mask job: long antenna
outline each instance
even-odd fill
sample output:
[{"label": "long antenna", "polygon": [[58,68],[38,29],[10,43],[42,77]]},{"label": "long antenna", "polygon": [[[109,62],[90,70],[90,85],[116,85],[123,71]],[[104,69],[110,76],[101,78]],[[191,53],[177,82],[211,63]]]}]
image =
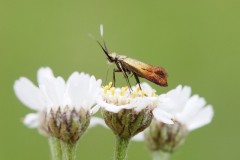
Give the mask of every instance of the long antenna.
[{"label": "long antenna", "polygon": [[112,62],[112,57],[110,57],[109,52],[107,48],[106,44],[104,40],[103,33],[104,33],[103,24],[100,24],[100,35],[102,39],[103,43],[103,46],[98,40],[97,42],[100,46],[108,58],[110,62],[111,60]]},{"label": "long antenna", "polygon": [[107,52],[105,49],[99,41],[96,42],[100,45],[100,46],[104,52],[105,54],[108,58],[109,60],[113,59],[109,56],[108,50]]}]

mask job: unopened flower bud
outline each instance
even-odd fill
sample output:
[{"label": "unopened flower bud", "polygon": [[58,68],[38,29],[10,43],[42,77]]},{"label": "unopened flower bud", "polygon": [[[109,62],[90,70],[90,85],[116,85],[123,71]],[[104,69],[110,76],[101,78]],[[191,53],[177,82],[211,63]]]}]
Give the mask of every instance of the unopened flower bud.
[{"label": "unopened flower bud", "polygon": [[78,110],[80,111],[76,111],[75,109],[71,109],[67,106],[64,111],[61,111],[60,108],[55,112],[51,110],[48,116],[46,121],[46,125],[48,128],[49,133],[53,136],[58,138],[65,142],[70,143],[75,143],[81,136],[87,128],[90,122],[90,112],[83,109]]},{"label": "unopened flower bud", "polygon": [[116,135],[123,138],[130,138],[134,136],[145,129],[145,128],[149,126],[152,120],[152,116],[153,117],[150,109],[148,108],[146,108],[137,113],[134,109],[123,109],[117,113],[106,111],[108,110],[103,109],[102,112],[105,122],[108,126],[114,133]]},{"label": "unopened flower bud", "polygon": [[154,119],[152,122],[152,123],[144,132],[145,140],[149,149],[152,151],[157,151],[162,150],[160,151],[168,152],[172,153],[174,151],[180,146],[182,145],[185,140],[186,137],[188,132],[186,126],[178,122],[176,122],[173,124],[166,124],[158,121]]}]

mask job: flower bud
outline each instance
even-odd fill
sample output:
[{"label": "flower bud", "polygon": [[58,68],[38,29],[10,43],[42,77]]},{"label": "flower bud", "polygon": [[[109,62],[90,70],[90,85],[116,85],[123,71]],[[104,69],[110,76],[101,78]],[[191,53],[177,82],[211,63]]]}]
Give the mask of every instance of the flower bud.
[{"label": "flower bud", "polygon": [[47,126],[49,134],[60,139],[65,142],[70,143],[75,143],[81,136],[87,128],[89,126],[90,120],[90,113],[84,109],[80,109],[78,112],[74,109],[70,110],[67,106],[64,111],[60,111],[60,107],[55,113],[52,109],[48,115],[47,120],[44,122],[47,123],[43,126]]},{"label": "flower bud", "polygon": [[114,133],[116,135],[123,138],[130,138],[134,136],[145,129],[145,128],[149,126],[152,120],[153,115],[152,114],[150,109],[149,108],[145,108],[139,112],[134,111],[134,109],[123,109],[117,113],[106,111],[108,110],[102,109],[102,114],[104,118],[105,122],[108,126]]},{"label": "flower bud", "polygon": [[186,137],[188,132],[186,126],[178,122],[176,122],[173,124],[166,124],[158,121],[154,119],[152,122],[152,123],[144,132],[145,140],[149,149],[152,151],[157,151],[161,150],[162,151],[171,153],[173,152],[180,146],[184,143]]}]

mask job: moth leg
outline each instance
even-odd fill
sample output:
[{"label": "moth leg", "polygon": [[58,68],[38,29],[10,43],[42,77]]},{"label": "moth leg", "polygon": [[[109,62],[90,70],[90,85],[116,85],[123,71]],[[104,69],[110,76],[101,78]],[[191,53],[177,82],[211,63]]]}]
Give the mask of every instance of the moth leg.
[{"label": "moth leg", "polygon": [[120,72],[122,71],[117,68],[114,68],[113,71],[113,86],[115,87],[116,80],[115,78],[115,74],[116,72]]},{"label": "moth leg", "polygon": [[109,71],[109,69],[110,65],[107,70],[107,71],[105,79],[105,83],[104,83],[106,86],[108,77]]},{"label": "moth leg", "polygon": [[121,63],[116,63],[119,70],[122,72],[125,79],[129,87],[129,90],[132,91],[131,85],[129,79],[128,78],[128,74],[127,76],[126,72],[122,67]]},{"label": "moth leg", "polygon": [[138,85],[140,89],[141,91],[142,89],[140,83],[139,77],[138,77],[136,73],[133,73],[133,74]]}]

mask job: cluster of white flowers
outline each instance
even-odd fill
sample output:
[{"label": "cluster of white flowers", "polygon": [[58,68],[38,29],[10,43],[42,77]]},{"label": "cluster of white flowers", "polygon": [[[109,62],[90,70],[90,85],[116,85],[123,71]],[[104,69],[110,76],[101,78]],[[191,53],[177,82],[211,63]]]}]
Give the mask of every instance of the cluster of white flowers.
[{"label": "cluster of white flowers", "polygon": [[[112,86],[112,83],[106,86],[101,87],[101,80],[96,80],[95,76],[89,76],[88,74],[75,72],[70,76],[66,82],[62,77],[55,77],[51,69],[47,67],[39,69],[37,74],[38,86],[35,86],[31,81],[24,77],[22,77],[15,82],[14,87],[15,94],[23,104],[36,111],[36,113],[31,113],[26,116],[24,120],[24,124],[31,128],[37,128],[46,135],[54,136],[68,142],[75,143],[80,137],[89,125],[92,126],[99,124],[110,128],[117,136],[129,139],[132,138],[139,141],[144,140],[149,141],[150,148],[158,149],[158,143],[169,151],[173,151],[174,148],[165,143],[169,136],[173,136],[172,130],[184,131],[180,133],[174,133],[179,139],[173,139],[176,147],[178,143],[182,142],[186,135],[185,130],[188,132],[203,126],[211,122],[213,115],[213,106],[207,105],[205,99],[195,95],[191,96],[191,88],[187,86],[184,87],[180,85],[177,88],[170,91],[165,94],[157,95],[155,90],[146,83],[142,83],[139,85],[133,86],[130,90],[128,87],[116,88]],[[151,137],[152,130],[157,131],[156,128],[163,128],[164,126],[166,133],[162,133],[163,129],[154,135],[159,135],[163,134],[165,139],[163,140],[157,137]],[[100,109],[104,118],[90,117]],[[73,126],[76,127],[72,130],[66,129]]]},{"label": "cluster of white flowers", "polygon": [[[74,150],[76,143],[89,126],[101,125],[110,128],[116,136],[115,160],[121,160],[126,159],[127,148],[130,140],[142,141],[145,140],[148,147],[152,153],[163,152],[168,154],[174,151],[182,145],[189,132],[210,123],[213,116],[213,107],[207,104],[204,98],[195,95],[191,96],[191,88],[187,86],[184,87],[180,85],[175,89],[171,90],[165,94],[157,95],[155,90],[145,82],[131,87],[116,88],[111,84],[101,87],[102,80],[98,80],[93,76],[83,73],[75,72],[71,74],[67,81],[60,77],[55,77],[52,70],[48,67],[38,69],[37,78],[38,86],[35,86],[31,81],[24,77],[22,77],[15,81],[14,88],[15,93],[21,102],[36,112],[28,114],[24,119],[24,124],[31,128],[36,128],[44,135],[49,137],[53,158],[57,160],[64,159],[75,159]],[[164,77],[164,83],[159,83],[163,86],[167,86],[167,73],[162,69],[156,67],[157,70],[152,72],[159,74],[160,78]],[[99,43],[111,62],[116,58],[115,53],[108,55],[106,47],[104,42],[104,47]],[[91,116],[100,110],[103,118]],[[100,29],[101,37],[103,37],[103,27],[101,24]],[[154,156],[154,160],[160,158]]]}]

